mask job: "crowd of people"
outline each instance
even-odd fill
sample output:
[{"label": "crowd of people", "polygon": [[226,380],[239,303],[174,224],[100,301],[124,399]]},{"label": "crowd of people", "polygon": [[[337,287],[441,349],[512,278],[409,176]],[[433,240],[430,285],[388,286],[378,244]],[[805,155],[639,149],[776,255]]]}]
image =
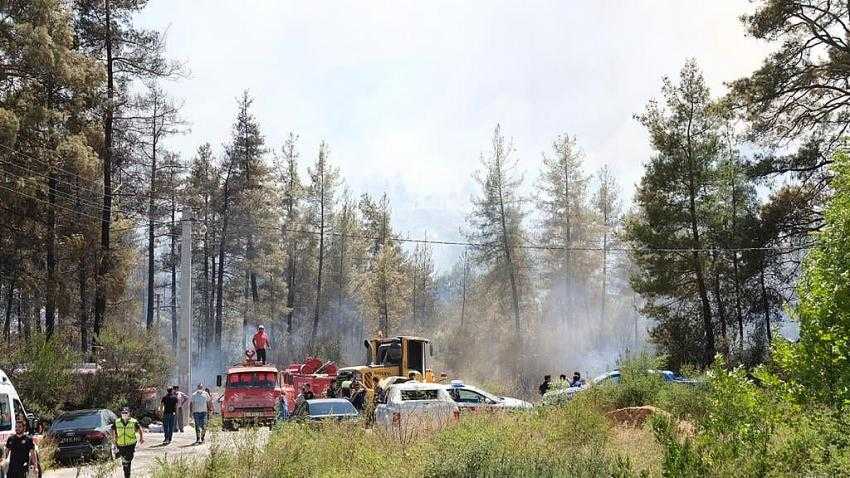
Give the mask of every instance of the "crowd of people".
[{"label": "crowd of people", "polygon": [[[581,376],[580,372],[575,371],[571,380],[568,381],[566,374],[561,374],[558,380],[562,383],[567,383],[569,387],[582,387],[585,383]],[[552,375],[545,375],[543,381],[539,387],[539,392],[542,397],[547,392],[551,388],[552,384]]]}]

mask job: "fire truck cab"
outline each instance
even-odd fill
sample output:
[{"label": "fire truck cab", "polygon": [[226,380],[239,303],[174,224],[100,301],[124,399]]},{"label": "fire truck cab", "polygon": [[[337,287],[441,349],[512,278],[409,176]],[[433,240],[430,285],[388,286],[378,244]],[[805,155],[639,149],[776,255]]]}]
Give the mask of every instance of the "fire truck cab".
[{"label": "fire truck cab", "polygon": [[234,365],[228,369],[222,385],[222,375],[217,376],[217,383],[219,387],[224,386],[224,392],[221,404],[222,423],[224,430],[235,430],[242,426],[273,426],[276,419],[275,406],[279,396],[283,393],[280,382],[278,369],[273,365],[262,365],[248,357],[243,363]]}]

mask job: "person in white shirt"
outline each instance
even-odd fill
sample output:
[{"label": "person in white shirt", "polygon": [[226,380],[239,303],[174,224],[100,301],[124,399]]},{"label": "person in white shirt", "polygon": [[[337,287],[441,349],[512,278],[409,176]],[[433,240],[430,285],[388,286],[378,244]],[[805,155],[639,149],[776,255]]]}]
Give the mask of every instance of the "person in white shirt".
[{"label": "person in white shirt", "polygon": [[197,388],[191,397],[190,407],[191,407],[196,435],[196,444],[203,443],[205,439],[206,425],[208,416],[208,412],[211,402],[211,398],[204,388],[202,384],[198,384]]}]

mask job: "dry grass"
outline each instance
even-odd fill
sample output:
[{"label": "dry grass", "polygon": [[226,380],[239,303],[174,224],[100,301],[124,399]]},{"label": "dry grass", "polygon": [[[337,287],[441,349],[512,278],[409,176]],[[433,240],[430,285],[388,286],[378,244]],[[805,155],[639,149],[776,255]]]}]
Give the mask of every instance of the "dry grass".
[{"label": "dry grass", "polygon": [[651,476],[660,476],[661,470],[661,461],[663,457],[663,449],[656,439],[649,423],[646,423],[640,426],[622,425],[613,426],[610,431],[610,440],[609,445],[611,452],[628,457],[634,470],[639,473],[645,471]]}]

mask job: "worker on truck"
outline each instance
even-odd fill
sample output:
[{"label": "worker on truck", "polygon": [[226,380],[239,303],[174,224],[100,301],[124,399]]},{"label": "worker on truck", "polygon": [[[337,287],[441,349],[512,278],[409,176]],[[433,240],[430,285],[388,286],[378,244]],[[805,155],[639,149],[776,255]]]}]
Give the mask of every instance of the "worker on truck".
[{"label": "worker on truck", "polygon": [[256,352],[257,360],[261,362],[264,366],[267,362],[266,350],[270,348],[270,342],[263,325],[259,325],[257,332],[253,337],[253,345]]}]

